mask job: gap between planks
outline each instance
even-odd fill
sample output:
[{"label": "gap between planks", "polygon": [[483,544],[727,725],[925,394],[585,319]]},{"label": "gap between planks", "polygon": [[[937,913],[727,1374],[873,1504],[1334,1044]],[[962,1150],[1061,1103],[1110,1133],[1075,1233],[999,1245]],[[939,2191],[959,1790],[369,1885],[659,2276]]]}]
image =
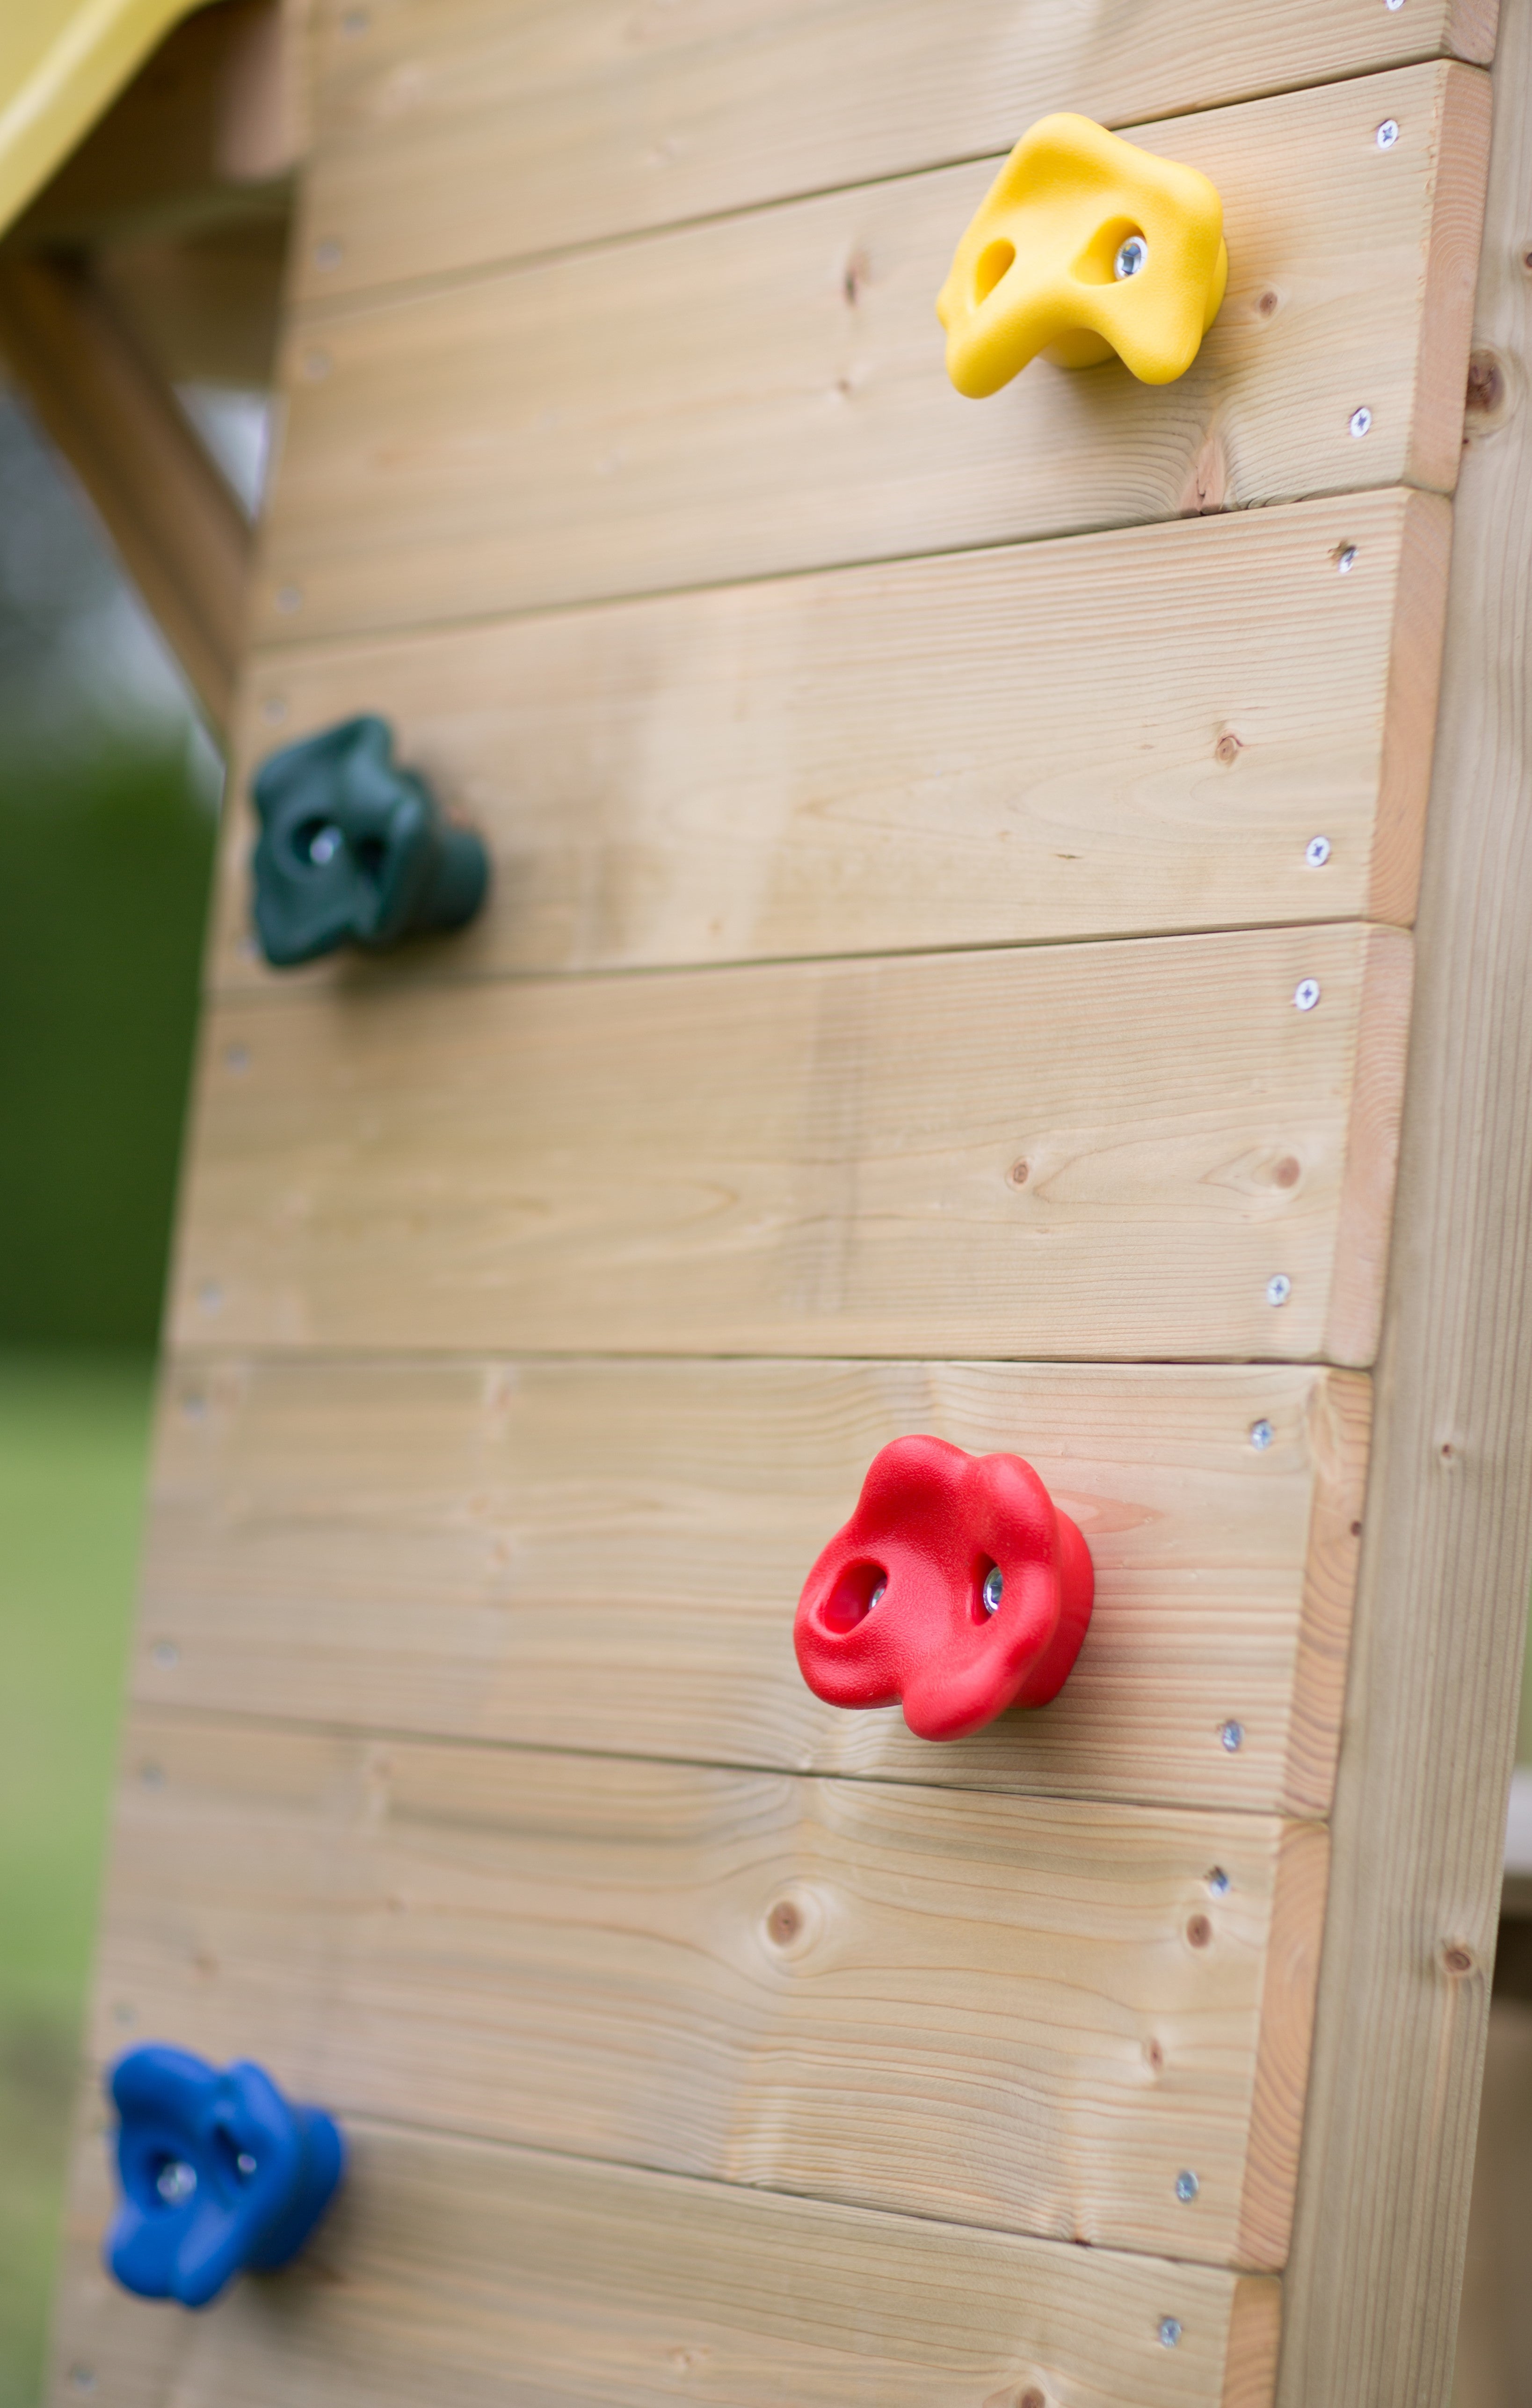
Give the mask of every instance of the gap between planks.
[{"label": "gap between planks", "polygon": [[[432,2138],[377,2118],[351,2119],[350,2181],[314,2243],[290,2272],[235,2290],[213,2319],[166,2315],[123,2296],[102,2272],[97,2239],[108,2211],[102,2110],[86,2098],[75,2158],[55,2357],[57,2408],[79,2395],[70,2370],[110,2371],[109,2408],[437,2408],[445,2385],[463,2408],[500,2408],[508,2365],[541,2403],[601,2401],[613,2408],[651,2408],[658,2397],[726,2397],[733,2408],[844,2408],[851,2398],[891,2408],[1018,2408],[1029,2386],[1072,2408],[1269,2408],[1281,2291],[1277,2280],[1026,2240],[678,2178],[602,2168],[502,2144]],[[1182,2329],[1174,2354],[1158,2338],[1167,2315]]]},{"label": "gap between planks", "polygon": [[[420,1742],[389,1743],[139,1711],[129,1727],[103,1928],[97,2037],[109,2049],[128,2020],[217,2058],[249,2049],[301,2097],[575,2154],[1081,2242],[1274,2272],[1286,2254],[1329,1842],[1324,1827],[1259,1815],[1144,1809]],[[1196,2199],[1177,2198],[1179,2170],[1198,2174]]]},{"label": "gap between planks", "polygon": [[[391,1359],[371,1355],[177,1358],[166,1367],[159,1406],[134,1686],[142,1701],[404,1732],[915,1782],[1315,1814],[1327,1811],[1338,1743],[1371,1403],[1365,1376],[1291,1367],[1243,1369],[810,1361]],[[1079,1665],[1056,1703],[944,1748],[916,1742],[897,1714],[840,1714],[809,1696],[791,1655],[792,1609],[809,1563],[851,1511],[867,1461],[889,1440],[919,1428],[976,1452],[1021,1453],[1086,1534],[1096,1567],[1095,1617]]]},{"label": "gap between planks", "polygon": [[[495,868],[486,910],[467,931],[379,962],[330,961],[296,974],[297,982],[384,985],[533,972],[613,970],[1066,941],[1360,918],[1407,926],[1413,918],[1439,666],[1452,517],[1444,497],[1396,489],[1314,504],[619,604],[255,658],[248,677],[224,843],[211,976],[221,993],[291,985],[295,974],[265,969],[249,935],[250,770],[261,754],[387,699],[400,759],[425,771],[444,804],[485,836]],[[1317,868],[1306,850],[1318,834],[1329,850]]]},{"label": "gap between planks", "polygon": [[[981,410],[948,388],[930,305],[954,236],[981,193],[983,171],[959,170],[753,216],[293,325],[285,353],[288,414],[253,609],[258,639],[334,635],[1097,527],[1403,480],[1450,491],[1456,477],[1487,129],[1488,80],[1478,68],[1430,65],[1146,130],[1146,141],[1211,171],[1224,192],[1236,276],[1196,366],[1176,386],[1150,392],[1111,366],[1079,376],[1038,366]],[[1375,123],[1391,111],[1406,130],[1398,146],[1380,153]],[[1365,448],[1347,430],[1361,394],[1374,414]],[[845,261],[873,262],[848,301]]]},{"label": "gap between planks", "polygon": [[1100,25],[1042,1],[977,0],[957,15],[911,0],[883,6],[871,41],[861,11],[841,0],[739,25],[736,12],[693,7],[676,25],[656,22],[635,42],[630,12],[599,0],[521,17],[482,0],[433,0],[430,8],[396,6],[323,19],[316,29],[317,136],[305,181],[294,275],[303,300],[499,264],[546,247],[551,226],[565,246],[657,230],[1005,152],[1034,119],[1063,107],[1120,127],[1271,97],[1446,54],[1485,64],[1493,54],[1496,6],[1413,0],[1406,12],[1367,0],[1319,0],[1232,17],[1219,0],[1174,0]]}]

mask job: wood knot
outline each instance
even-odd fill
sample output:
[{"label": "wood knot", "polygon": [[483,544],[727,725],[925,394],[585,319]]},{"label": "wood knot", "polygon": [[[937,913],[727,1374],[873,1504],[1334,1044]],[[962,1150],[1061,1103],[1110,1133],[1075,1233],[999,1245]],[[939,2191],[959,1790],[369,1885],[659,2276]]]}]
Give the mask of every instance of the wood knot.
[{"label": "wood knot", "polygon": [[1273,1183],[1279,1188],[1289,1189],[1296,1184],[1300,1176],[1300,1165],[1296,1157],[1288,1154],[1278,1161],[1272,1172]]},{"label": "wood knot", "polygon": [[1027,1182],[1029,1176],[1029,1163],[1023,1159],[1013,1163],[1007,1174],[1008,1182],[1018,1188],[1024,1187]]},{"label": "wood knot", "polygon": [[1215,757],[1227,767],[1237,760],[1243,748],[1241,741],[1232,730],[1225,730],[1219,738],[1215,747]]},{"label": "wood knot", "polygon": [[1496,353],[1482,347],[1470,355],[1466,391],[1463,441],[1465,449],[1479,437],[1496,433],[1511,413],[1513,385],[1504,362]]},{"label": "wood knot", "polygon": [[803,1928],[803,1917],[800,1908],[791,1899],[781,1899],[772,1906],[766,1917],[766,1928],[769,1939],[779,1946],[786,1946],[798,1937]]},{"label": "wood knot", "polygon": [[1441,1951],[1441,1963],[1444,1971],[1452,1979],[1462,1979],[1472,1973],[1476,1968],[1476,1960],[1473,1951],[1463,1942],[1450,1942],[1444,1944]]},{"label": "wood knot", "polygon": [[1163,2046],[1156,2038],[1151,2038],[1144,2043],[1143,2054],[1146,2061],[1152,2071],[1157,2074],[1164,2070],[1165,2057]]},{"label": "wood knot", "polygon": [[1256,304],[1257,314],[1263,319],[1269,320],[1276,312],[1280,306],[1280,296],[1275,290],[1267,288],[1260,296]]},{"label": "wood knot", "polygon": [[862,291],[870,279],[870,266],[865,252],[858,251],[850,257],[843,271],[842,283],[843,296],[848,307],[856,308]]},{"label": "wood knot", "polygon": [[1210,1942],[1212,1936],[1212,1928],[1210,1918],[1205,1914],[1198,1913],[1191,1917],[1186,1927],[1186,1937],[1189,1943],[1195,1949],[1204,1949]]}]

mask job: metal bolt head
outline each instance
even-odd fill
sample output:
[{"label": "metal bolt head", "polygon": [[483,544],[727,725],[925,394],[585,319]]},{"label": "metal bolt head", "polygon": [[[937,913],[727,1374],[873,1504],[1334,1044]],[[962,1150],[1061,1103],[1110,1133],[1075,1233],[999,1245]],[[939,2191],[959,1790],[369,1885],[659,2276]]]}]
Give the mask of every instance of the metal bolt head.
[{"label": "metal bolt head", "polygon": [[1306,978],[1297,984],[1293,998],[1295,1006],[1299,1010],[1305,1012],[1314,1010],[1321,998],[1322,990],[1318,982],[1311,978]]},{"label": "metal bolt head", "polygon": [[1167,2316],[1161,2320],[1158,2329],[1158,2339],[1165,2348],[1174,2348],[1179,2345],[1182,2335],[1182,2326],[1178,2318]]},{"label": "metal bolt head", "polygon": [[1351,435],[1358,438],[1366,437],[1370,430],[1372,423],[1372,414],[1369,408],[1363,406],[1353,410],[1348,423]]},{"label": "metal bolt head", "polygon": [[1194,2171],[1187,2169],[1178,2173],[1175,2186],[1175,2196],[1181,2203],[1189,2203],[1197,2198],[1200,2188],[1199,2179]]},{"label": "metal bolt head", "polygon": [[1135,234],[1126,237],[1117,251],[1113,265],[1114,276],[1117,280],[1127,280],[1142,272],[1148,261],[1148,246],[1142,235]]},{"label": "metal bolt head", "polygon": [[1347,545],[1341,548],[1337,557],[1337,573],[1343,576],[1350,574],[1355,565],[1358,555],[1358,548],[1354,545]]},{"label": "metal bolt head", "polygon": [[993,1615],[998,1609],[1002,1599],[1004,1585],[1004,1576],[998,1565],[992,1565],[983,1582],[981,1593],[981,1602],[986,1615]]},{"label": "metal bolt head", "polygon": [[1288,1275],[1277,1272],[1267,1281],[1266,1291],[1267,1301],[1272,1308],[1281,1308],[1289,1300],[1292,1290],[1292,1282]]},{"label": "metal bolt head", "polygon": [[1327,863],[1331,855],[1331,842],[1326,837],[1320,835],[1310,838],[1305,848],[1305,864],[1311,868],[1321,867]]},{"label": "metal bolt head", "polygon": [[1252,1424],[1250,1431],[1250,1442],[1256,1451],[1267,1451],[1273,1445],[1275,1437],[1274,1427],[1269,1420],[1263,1418]]},{"label": "metal bolt head", "polygon": [[1235,1753],[1241,1749],[1244,1736],[1243,1726],[1237,1720],[1231,1719],[1224,1722],[1220,1732],[1221,1743],[1226,1752]]},{"label": "metal bolt head", "polygon": [[1376,136],[1377,147],[1382,150],[1387,150],[1396,146],[1400,137],[1400,129],[1397,122],[1390,118],[1385,120],[1378,126]]},{"label": "metal bolt head", "polygon": [[193,2194],[197,2186],[197,2178],[193,2168],[182,2160],[170,2160],[162,2167],[155,2180],[155,2187],[160,2198],[169,2205],[178,2205]]},{"label": "metal bolt head", "polygon": [[1215,1866],[1210,1871],[1207,1877],[1207,1887],[1211,1894],[1217,1897],[1227,1896],[1231,1886],[1230,1878],[1222,1867]]}]

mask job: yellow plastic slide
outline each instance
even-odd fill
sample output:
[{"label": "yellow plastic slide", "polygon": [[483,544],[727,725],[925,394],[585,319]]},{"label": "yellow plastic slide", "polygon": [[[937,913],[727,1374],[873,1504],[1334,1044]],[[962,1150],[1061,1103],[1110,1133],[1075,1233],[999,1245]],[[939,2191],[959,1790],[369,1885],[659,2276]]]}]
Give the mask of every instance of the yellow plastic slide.
[{"label": "yellow plastic slide", "polygon": [[0,0],[0,234],[72,152],[174,24],[203,4],[203,0]]}]

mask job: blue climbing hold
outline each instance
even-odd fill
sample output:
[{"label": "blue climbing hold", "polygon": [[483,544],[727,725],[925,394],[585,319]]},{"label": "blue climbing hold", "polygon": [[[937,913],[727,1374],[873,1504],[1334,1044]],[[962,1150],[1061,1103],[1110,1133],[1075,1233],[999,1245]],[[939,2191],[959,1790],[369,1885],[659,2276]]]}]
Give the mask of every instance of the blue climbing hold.
[{"label": "blue climbing hold", "polygon": [[322,2109],[290,2103],[261,2067],[241,2060],[222,2071],[192,2054],[166,2045],[148,2044],[127,2053],[112,2069],[107,2087],[120,2117],[116,2154],[122,2199],[103,2250],[108,2270],[126,2289],[148,2299],[172,2298],[189,2309],[208,2306],[240,2271],[271,2271],[286,2263],[302,2247],[327,2207],[343,2173],[345,2152],[339,2129]]}]

